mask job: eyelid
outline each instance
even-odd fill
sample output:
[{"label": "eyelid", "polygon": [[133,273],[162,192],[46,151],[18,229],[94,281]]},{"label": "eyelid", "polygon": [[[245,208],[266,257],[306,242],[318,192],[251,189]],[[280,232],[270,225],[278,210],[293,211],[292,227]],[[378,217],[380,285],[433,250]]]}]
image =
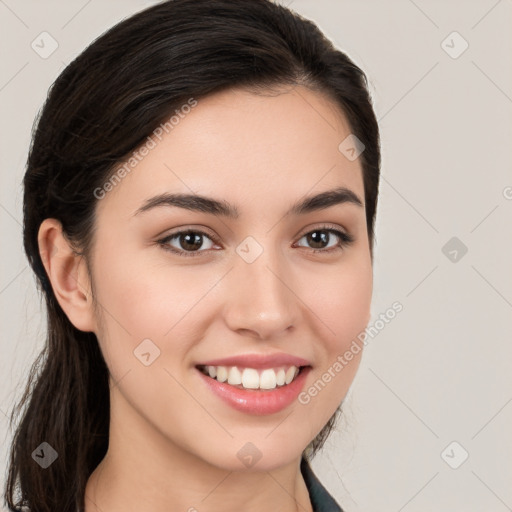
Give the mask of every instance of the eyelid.
[{"label": "eyelid", "polygon": [[340,226],[341,225],[333,224],[326,222],[328,223],[320,223],[320,225],[315,225],[309,226],[300,231],[298,237],[300,238],[310,233],[318,230],[319,231],[323,230],[328,231],[336,231],[341,232],[349,237],[350,235],[347,230]]},{"label": "eyelid", "polygon": [[327,249],[308,249],[314,253],[323,253],[330,254],[341,251],[355,242],[355,238],[349,231],[344,228],[342,228],[338,225],[328,223],[324,223],[319,226],[309,227],[304,230],[298,237],[299,240],[308,234],[317,231],[326,231],[334,234],[340,241],[335,247]]},{"label": "eyelid", "polygon": [[[331,233],[339,239],[337,246],[326,249],[313,249],[309,248],[309,252],[330,254],[344,250],[344,249],[355,241],[355,237],[346,230],[335,224],[324,223],[318,226],[311,226],[302,231],[297,237],[297,242],[294,242],[294,245],[302,238],[308,234],[317,231],[327,231]],[[200,256],[201,254],[210,252],[212,250],[186,251],[169,247],[168,242],[172,239],[182,234],[190,232],[205,236],[210,239],[214,243],[218,245],[222,245],[217,236],[212,234],[208,228],[202,227],[198,228],[191,226],[185,226],[167,234],[156,241],[163,249],[179,256],[190,257]],[[298,246],[304,249],[308,247]]]},{"label": "eyelid", "polygon": [[167,243],[172,239],[186,233],[190,232],[204,236],[210,239],[214,244],[221,245],[220,241],[216,235],[212,234],[208,228],[202,227],[185,226],[185,227],[176,228],[176,230],[166,234],[162,237],[159,237],[155,242],[163,248],[163,249],[179,256],[191,256],[193,257],[202,253],[209,252],[208,250],[192,251],[185,251],[172,248]]}]

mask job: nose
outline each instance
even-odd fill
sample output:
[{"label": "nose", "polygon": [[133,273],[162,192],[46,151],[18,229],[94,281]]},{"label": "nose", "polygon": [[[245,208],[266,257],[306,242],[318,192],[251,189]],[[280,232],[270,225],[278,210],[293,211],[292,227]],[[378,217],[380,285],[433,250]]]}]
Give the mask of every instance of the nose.
[{"label": "nose", "polygon": [[278,258],[266,248],[255,261],[249,263],[241,257],[235,257],[235,268],[228,274],[225,292],[227,297],[225,307],[225,320],[230,329],[243,335],[264,339],[278,338],[297,326],[300,310],[300,299],[293,293],[293,278],[292,270],[286,264],[284,257]]}]

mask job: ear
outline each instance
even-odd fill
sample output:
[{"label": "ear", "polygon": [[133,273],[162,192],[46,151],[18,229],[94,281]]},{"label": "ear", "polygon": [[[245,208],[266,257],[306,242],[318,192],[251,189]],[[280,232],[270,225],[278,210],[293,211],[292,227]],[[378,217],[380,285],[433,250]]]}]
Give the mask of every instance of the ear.
[{"label": "ear", "polygon": [[96,332],[96,323],[91,292],[91,285],[84,258],[75,252],[63,233],[61,224],[58,220],[48,218],[43,221],[38,231],[38,242],[40,255],[50,281],[56,299],[70,321],[77,329],[87,332]]}]

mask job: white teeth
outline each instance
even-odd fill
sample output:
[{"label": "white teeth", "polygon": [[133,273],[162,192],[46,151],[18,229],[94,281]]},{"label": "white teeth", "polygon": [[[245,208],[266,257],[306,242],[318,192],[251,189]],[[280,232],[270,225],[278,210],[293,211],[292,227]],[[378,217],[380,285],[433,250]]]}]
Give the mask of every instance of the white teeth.
[{"label": "white teeth", "polygon": [[228,377],[228,384],[233,385],[241,385],[242,383],[242,375],[240,371],[239,371],[237,367],[231,367]]},{"label": "white teeth", "polygon": [[245,368],[243,372],[242,377],[242,387],[249,389],[258,389],[260,386],[260,379],[257,370],[249,368]]},{"label": "white teeth", "polygon": [[260,376],[260,388],[263,389],[274,389],[276,386],[277,380],[275,371],[272,369],[264,369]]},{"label": "white teeth", "polygon": [[216,367],[216,373],[217,371],[216,379],[220,382],[224,382],[227,380],[228,376],[227,368],[225,367],[219,366],[221,367]]},{"label": "white teeth", "polygon": [[220,382],[226,382],[231,385],[248,389],[261,389],[268,390],[275,389],[276,387],[290,384],[298,374],[300,369],[295,366],[275,368],[270,368],[262,370],[258,370],[251,368],[240,369],[235,366],[231,367],[219,366],[206,366],[201,368],[204,373]]},{"label": "white teeth", "polygon": [[285,380],[285,384],[289,384],[293,379],[295,376],[295,367],[291,367],[286,371]]}]

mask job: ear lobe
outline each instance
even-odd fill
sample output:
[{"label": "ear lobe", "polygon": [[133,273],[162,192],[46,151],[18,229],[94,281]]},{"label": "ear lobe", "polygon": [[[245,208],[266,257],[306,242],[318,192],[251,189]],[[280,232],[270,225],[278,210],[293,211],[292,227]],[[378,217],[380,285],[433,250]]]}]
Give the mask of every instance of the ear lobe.
[{"label": "ear lobe", "polygon": [[39,228],[38,239],[39,251],[56,299],[70,321],[77,329],[87,332],[95,332],[96,326],[91,291],[91,285],[84,258],[75,252],[63,233],[61,223],[55,219],[45,219]]}]

